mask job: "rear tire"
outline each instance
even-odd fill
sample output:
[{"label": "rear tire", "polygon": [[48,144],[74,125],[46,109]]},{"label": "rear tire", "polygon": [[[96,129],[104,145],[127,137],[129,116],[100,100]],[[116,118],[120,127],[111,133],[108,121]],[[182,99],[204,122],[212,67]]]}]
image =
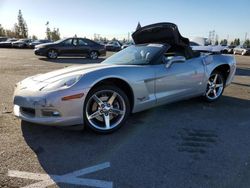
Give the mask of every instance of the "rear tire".
[{"label": "rear tire", "polygon": [[204,96],[204,99],[208,102],[213,102],[219,99],[223,93],[225,86],[225,80],[224,75],[217,71],[213,71],[208,80],[206,92]]},{"label": "rear tire", "polygon": [[98,58],[99,55],[98,52],[94,51],[91,51],[89,54],[89,58],[93,60],[99,59]]},{"label": "rear tire", "polygon": [[127,118],[130,112],[130,105],[129,100],[127,96],[124,91],[119,88],[115,86],[109,85],[104,86],[100,86],[95,88],[90,91],[85,100],[83,112],[84,121],[87,128],[89,128],[96,133],[103,134],[111,133],[117,130],[123,125]]}]

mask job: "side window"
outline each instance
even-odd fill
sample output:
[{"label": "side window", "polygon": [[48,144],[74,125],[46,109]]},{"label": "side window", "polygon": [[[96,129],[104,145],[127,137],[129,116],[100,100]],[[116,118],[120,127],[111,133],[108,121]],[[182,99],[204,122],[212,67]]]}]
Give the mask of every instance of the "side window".
[{"label": "side window", "polygon": [[84,46],[89,45],[82,39],[78,39],[79,46]]},{"label": "side window", "polygon": [[65,40],[63,44],[65,45],[63,46],[71,46],[72,44],[72,39],[67,39],[69,40]]},{"label": "side window", "polygon": [[95,45],[93,44],[95,43],[90,40],[86,39],[84,40],[86,44],[90,46]]}]

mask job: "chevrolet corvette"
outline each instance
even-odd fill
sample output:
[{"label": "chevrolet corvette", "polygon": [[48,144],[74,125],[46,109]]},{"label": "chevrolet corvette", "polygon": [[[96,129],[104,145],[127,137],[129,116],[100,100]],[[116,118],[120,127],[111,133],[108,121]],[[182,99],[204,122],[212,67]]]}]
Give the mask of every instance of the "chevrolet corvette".
[{"label": "chevrolet corvette", "polygon": [[130,46],[108,58],[99,64],[93,64],[77,66],[73,66],[47,73],[29,77],[17,83],[15,87],[14,98],[14,114],[23,120],[30,122],[47,125],[64,126],[78,124],[82,124],[98,133],[109,133],[115,131],[123,125],[130,113],[134,113],[148,109],[156,106],[194,97],[201,96],[208,102],[212,102],[218,100],[221,96],[224,90],[231,82],[234,76],[236,68],[236,62],[234,57],[230,55],[212,54],[201,54],[198,52],[193,52],[189,45],[189,40],[181,36],[176,25],[172,23],[159,23],[146,26],[139,29],[132,34],[135,44]]}]

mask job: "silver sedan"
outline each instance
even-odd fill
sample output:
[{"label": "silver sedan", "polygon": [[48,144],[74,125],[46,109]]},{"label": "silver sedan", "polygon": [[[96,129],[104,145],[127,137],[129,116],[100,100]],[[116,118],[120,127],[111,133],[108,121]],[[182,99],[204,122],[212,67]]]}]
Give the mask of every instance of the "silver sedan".
[{"label": "silver sedan", "polygon": [[[130,113],[134,113],[154,107],[176,101],[198,96],[202,96],[207,101],[212,102],[217,100],[222,95],[224,88],[230,84],[235,73],[236,67],[236,63],[234,57],[226,55],[205,55],[195,54],[190,51],[190,54],[184,53],[182,46],[177,48],[171,42],[166,40],[169,44],[148,43],[148,36],[146,41],[138,38],[138,30],[133,37],[136,44],[129,47],[115,54],[101,63],[88,65],[74,66],[51,72],[30,77],[16,84],[14,96],[14,114],[23,120],[36,123],[48,125],[66,125],[83,124],[90,128],[94,131],[100,133],[109,133],[114,131],[122,126]],[[152,42],[156,39],[150,39]]]}]

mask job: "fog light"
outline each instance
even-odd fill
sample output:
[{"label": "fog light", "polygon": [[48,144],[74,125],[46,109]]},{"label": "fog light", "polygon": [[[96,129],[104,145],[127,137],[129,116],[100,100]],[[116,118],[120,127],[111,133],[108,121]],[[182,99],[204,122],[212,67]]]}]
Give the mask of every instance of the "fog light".
[{"label": "fog light", "polygon": [[56,117],[60,116],[60,113],[58,111],[48,110],[42,110],[42,115],[48,117]]}]

